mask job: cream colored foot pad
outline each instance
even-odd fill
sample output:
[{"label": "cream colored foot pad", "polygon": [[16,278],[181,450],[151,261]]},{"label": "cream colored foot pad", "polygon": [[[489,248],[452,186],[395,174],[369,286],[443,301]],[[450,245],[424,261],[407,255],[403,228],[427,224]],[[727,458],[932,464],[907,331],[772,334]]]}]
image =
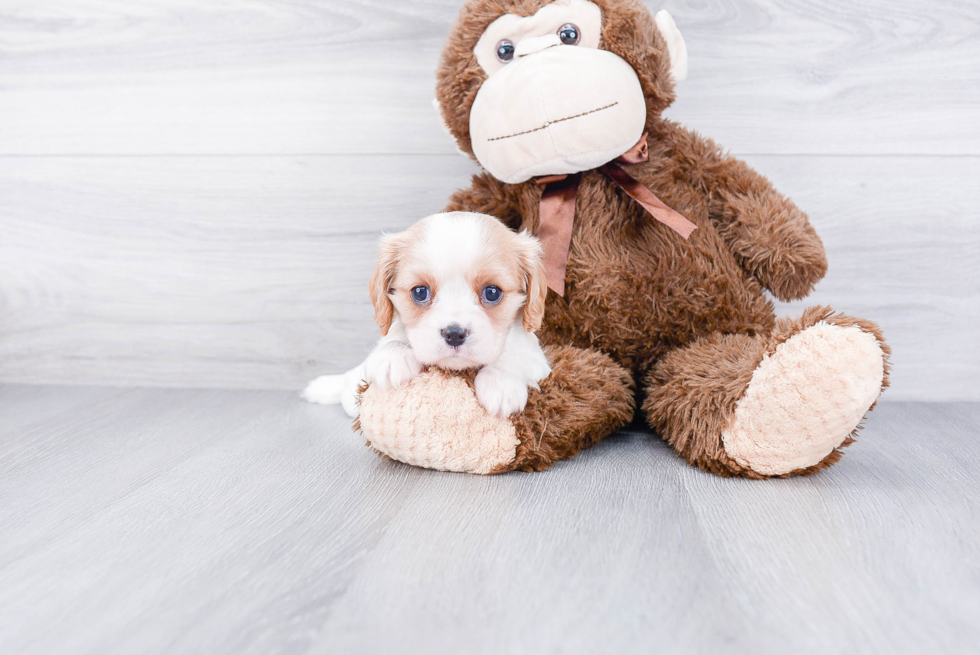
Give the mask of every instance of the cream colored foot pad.
[{"label": "cream colored foot pad", "polygon": [[764,475],[778,475],[815,465],[841,444],[856,427],[880,393],[884,370],[883,353],[874,336],[855,327],[843,327],[821,322],[795,335],[777,347],[773,354],[764,358],[755,371],[744,396],[737,404],[733,423],[722,435],[725,451],[739,464]]}]

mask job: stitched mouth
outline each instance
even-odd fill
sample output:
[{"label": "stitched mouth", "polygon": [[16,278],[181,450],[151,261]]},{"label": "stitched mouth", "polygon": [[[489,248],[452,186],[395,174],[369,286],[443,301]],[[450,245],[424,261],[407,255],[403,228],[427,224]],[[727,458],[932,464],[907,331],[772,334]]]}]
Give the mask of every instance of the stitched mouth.
[{"label": "stitched mouth", "polygon": [[618,105],[618,101],[607,105],[574,115],[554,120],[547,121],[542,125],[538,127],[508,135],[491,138],[487,141],[498,141],[532,133],[543,130],[554,124],[571,120],[599,112],[613,107]]}]

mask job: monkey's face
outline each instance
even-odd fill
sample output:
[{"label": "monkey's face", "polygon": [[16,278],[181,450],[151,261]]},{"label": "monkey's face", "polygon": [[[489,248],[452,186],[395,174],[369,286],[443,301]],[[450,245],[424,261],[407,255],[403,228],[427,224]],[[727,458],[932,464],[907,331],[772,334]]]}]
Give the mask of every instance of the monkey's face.
[{"label": "monkey's face", "polygon": [[[673,71],[669,54],[672,39],[681,50],[684,44],[667,14],[665,24],[658,14],[656,27],[645,7],[639,1],[597,0],[607,9],[587,0],[559,0],[546,4],[512,0],[512,9],[520,12],[494,16],[491,10],[506,3],[472,0],[464,10],[444,53],[439,82],[439,99],[446,122],[463,150],[469,150],[490,174],[507,183],[519,183],[538,175],[569,174],[597,167],[628,151],[641,138],[651,112],[658,114],[672,99],[672,76],[679,76],[687,58],[675,55]],[[465,62],[453,61],[465,57],[456,41],[473,35],[481,20],[486,23]],[[465,131],[461,129],[462,112],[469,112]],[[667,41],[660,33],[669,32]]]}]

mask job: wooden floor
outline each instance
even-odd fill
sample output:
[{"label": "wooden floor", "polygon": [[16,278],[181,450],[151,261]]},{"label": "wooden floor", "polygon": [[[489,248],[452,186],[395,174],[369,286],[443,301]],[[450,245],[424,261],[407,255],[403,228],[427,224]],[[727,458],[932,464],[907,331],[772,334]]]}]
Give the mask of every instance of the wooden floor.
[{"label": "wooden floor", "polygon": [[8,386],[0,390],[0,648],[2,653],[593,653],[975,653],[980,640],[980,432],[980,404],[882,403],[838,467],[807,479],[748,481],[717,478],[684,465],[656,438],[641,432],[622,433],[547,473],[479,477],[434,472],[383,461],[363,446],[339,408],[309,405],[288,392]]}]

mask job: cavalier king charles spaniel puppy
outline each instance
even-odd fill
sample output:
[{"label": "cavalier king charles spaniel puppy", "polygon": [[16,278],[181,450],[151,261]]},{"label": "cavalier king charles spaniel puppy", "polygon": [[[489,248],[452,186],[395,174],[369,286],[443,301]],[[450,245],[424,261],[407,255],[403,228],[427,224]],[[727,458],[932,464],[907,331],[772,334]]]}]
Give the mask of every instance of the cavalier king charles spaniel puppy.
[{"label": "cavalier king charles spaniel puppy", "polygon": [[402,233],[383,235],[377,265],[370,282],[370,295],[382,337],[364,363],[343,375],[321,376],[310,383],[302,394],[308,401],[329,404],[341,402],[349,415],[357,416],[356,393],[362,380],[386,389],[412,381],[426,366],[449,370],[479,369],[474,381],[477,400],[490,414],[505,417],[522,410],[527,402],[529,386],[538,389],[538,382],[550,374],[550,365],[535,336],[543,318],[547,288],[539,241],[526,233],[515,233],[493,217],[469,212],[451,212],[429,216]]}]

